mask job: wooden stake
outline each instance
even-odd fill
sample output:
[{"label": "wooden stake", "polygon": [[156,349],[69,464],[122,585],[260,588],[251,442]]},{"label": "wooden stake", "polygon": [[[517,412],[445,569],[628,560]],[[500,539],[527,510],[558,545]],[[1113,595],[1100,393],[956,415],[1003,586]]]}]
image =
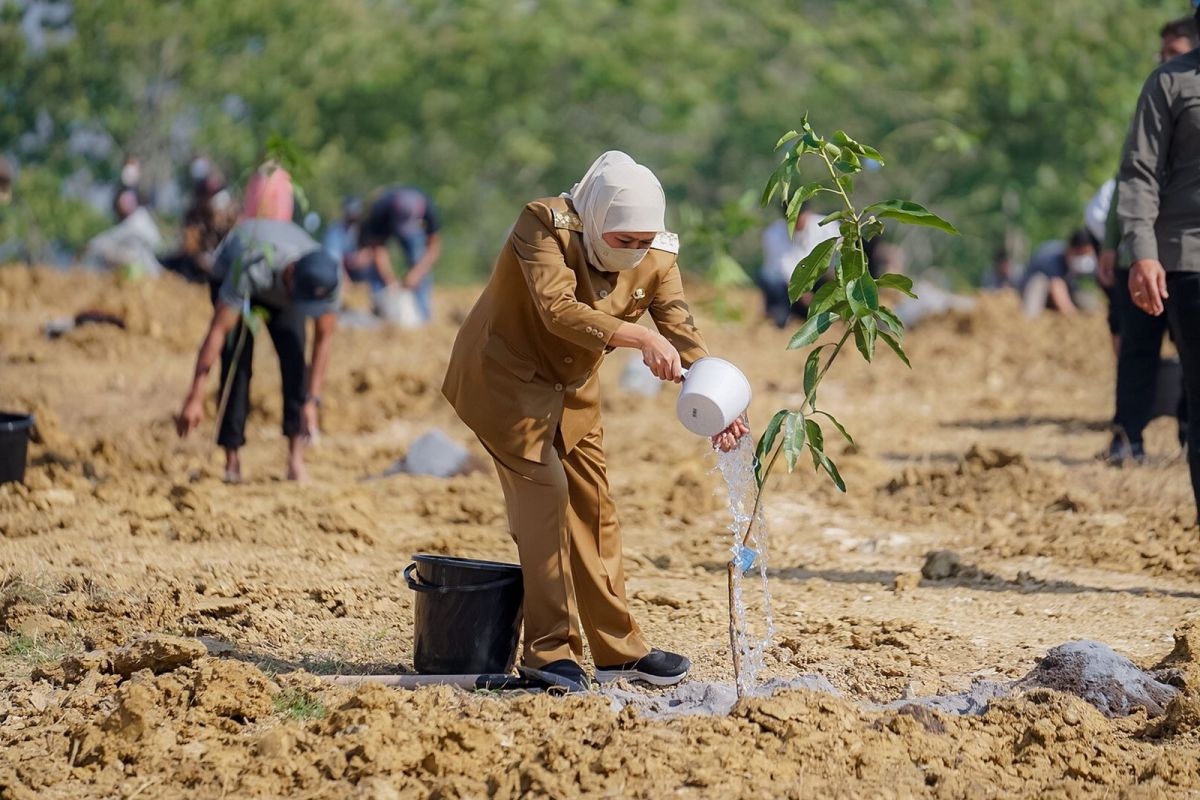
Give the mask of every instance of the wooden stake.
[{"label": "wooden stake", "polygon": [[736,690],[739,700],[743,695],[741,676],[741,651],[739,646],[735,599],[735,576],[736,564],[731,560],[728,565],[729,629]]}]

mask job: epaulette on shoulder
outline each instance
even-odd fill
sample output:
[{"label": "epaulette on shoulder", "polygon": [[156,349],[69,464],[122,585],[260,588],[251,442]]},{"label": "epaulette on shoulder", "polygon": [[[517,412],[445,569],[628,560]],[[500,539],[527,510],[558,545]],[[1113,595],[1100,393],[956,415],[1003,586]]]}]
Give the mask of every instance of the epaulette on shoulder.
[{"label": "epaulette on shoulder", "polygon": [[678,234],[664,231],[657,233],[651,245],[651,249],[656,249],[678,255],[680,248],[680,242]]},{"label": "epaulette on shoulder", "polygon": [[554,210],[552,211],[554,227],[561,229],[566,229],[577,232],[583,232],[583,224],[581,218],[576,214],[569,211],[560,211]]}]

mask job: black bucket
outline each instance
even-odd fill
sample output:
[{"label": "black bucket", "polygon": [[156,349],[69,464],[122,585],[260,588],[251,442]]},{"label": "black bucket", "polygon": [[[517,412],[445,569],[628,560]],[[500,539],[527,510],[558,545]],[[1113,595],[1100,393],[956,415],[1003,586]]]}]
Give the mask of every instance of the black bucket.
[{"label": "black bucket", "polygon": [[25,475],[29,435],[34,422],[33,415],[0,412],[0,484],[23,481]]},{"label": "black bucket", "polygon": [[416,592],[414,607],[414,668],[424,674],[483,674],[510,672],[514,663],[522,619],[523,583],[519,565],[442,556],[419,554],[403,572],[409,588]]}]

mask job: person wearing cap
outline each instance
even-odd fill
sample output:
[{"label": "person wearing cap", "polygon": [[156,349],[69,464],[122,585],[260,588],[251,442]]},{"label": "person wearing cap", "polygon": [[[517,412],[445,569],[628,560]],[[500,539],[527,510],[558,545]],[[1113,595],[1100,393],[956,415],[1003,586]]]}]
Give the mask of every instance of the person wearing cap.
[{"label": "person wearing cap", "polygon": [[[548,682],[577,688],[589,682],[580,664],[584,635],[591,648],[598,680],[637,679],[663,686],[680,682],[691,668],[687,657],[651,648],[631,614],[625,591],[619,527],[607,479],[597,375],[605,354],[617,348],[639,349],[645,363],[660,380],[681,382],[683,369],[709,352],[686,302],[677,260],[679,237],[665,230],[665,195],[654,174],[622,152],[604,153],[569,193],[528,203],[515,223],[487,285],[458,332],[442,392],[495,461],[506,502],[510,533],[516,542],[524,581],[524,648],[522,669]],[[713,439],[715,445],[730,450],[749,429],[739,420]],[[635,323],[648,312],[658,332]]]},{"label": "person wearing cap", "polygon": [[[268,219],[251,219],[236,225],[214,254],[214,275],[218,276],[212,320],[197,357],[192,384],[177,420],[177,432],[184,438],[203,420],[203,394],[206,377],[220,356],[222,366],[221,387],[226,396],[217,443],[226,450],[226,479],[234,483],[242,478],[239,451],[244,444],[255,336],[246,326],[251,317],[263,317],[279,359],[283,400],[283,432],[289,442],[287,478],[297,481],[307,477],[303,458],[305,442],[316,434],[320,394],[329,358],[340,295],[341,267],[308,233],[292,222]],[[306,318],[316,318],[311,368],[305,365]]]}]

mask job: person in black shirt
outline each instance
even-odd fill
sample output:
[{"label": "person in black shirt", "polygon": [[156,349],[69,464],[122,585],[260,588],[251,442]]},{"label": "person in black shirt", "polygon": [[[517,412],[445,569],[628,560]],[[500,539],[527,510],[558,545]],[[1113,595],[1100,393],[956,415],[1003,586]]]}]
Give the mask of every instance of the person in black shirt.
[{"label": "person in black shirt", "polygon": [[358,265],[374,263],[377,274],[391,285],[395,280],[387,245],[393,238],[404,254],[408,267],[401,284],[414,292],[417,304],[426,323],[432,318],[432,271],[441,254],[441,219],[434,203],[424,192],[413,187],[394,187],[384,191],[372,204],[366,218],[362,224],[356,261]]}]

